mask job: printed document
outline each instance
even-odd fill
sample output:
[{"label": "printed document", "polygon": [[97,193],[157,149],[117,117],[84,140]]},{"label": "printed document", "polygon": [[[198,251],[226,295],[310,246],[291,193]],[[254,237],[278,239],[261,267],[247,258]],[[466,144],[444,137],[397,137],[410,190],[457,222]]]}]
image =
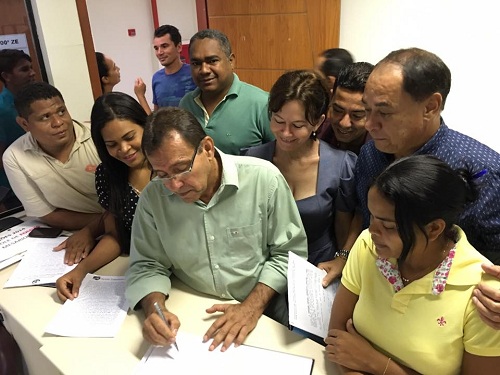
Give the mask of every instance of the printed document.
[{"label": "printed document", "polygon": [[320,269],[292,252],[289,252],[288,273],[289,322],[289,324],[293,326],[311,333],[320,337],[326,337],[328,333],[328,329],[331,309],[336,292],[340,282],[337,280],[324,289],[321,283],[327,272]]},{"label": "printed document", "polygon": [[24,286],[28,286],[45,285],[54,286],[57,279],[61,276],[73,269],[76,265],[69,266],[64,263],[65,250],[54,252],[53,248],[68,238],[63,236],[56,238],[35,238],[29,237],[23,240],[23,245],[28,249],[25,253],[21,261],[11,275],[8,281],[5,283],[4,288]]},{"label": "printed document", "polygon": [[25,240],[27,240],[30,231],[39,226],[40,222],[36,220],[29,220],[20,224],[19,224],[0,233],[0,270],[20,260],[28,248]]},{"label": "printed document", "polygon": [[207,374],[228,375],[237,374],[244,375],[267,374],[281,374],[308,375],[312,373],[314,359],[275,351],[244,345],[235,348],[232,344],[224,353],[220,351],[220,346],[213,351],[208,350],[212,340],[202,343],[202,337],[179,331],[177,336],[178,352],[174,346],[166,347],[151,346],[135,369],[134,375],[167,374]]},{"label": "printed document", "polygon": [[125,298],[125,288],[126,284],[124,276],[103,276],[91,274],[87,274],[82,283],[78,297],[73,300],[67,300],[46,328],[45,332],[55,335],[73,337],[115,337],[117,334],[125,318],[128,310],[128,304]]}]

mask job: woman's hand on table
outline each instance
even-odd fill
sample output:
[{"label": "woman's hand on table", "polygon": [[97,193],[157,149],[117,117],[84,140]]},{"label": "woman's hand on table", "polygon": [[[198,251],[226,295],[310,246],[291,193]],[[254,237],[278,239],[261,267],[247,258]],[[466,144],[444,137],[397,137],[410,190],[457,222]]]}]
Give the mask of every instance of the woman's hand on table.
[{"label": "woman's hand on table", "polygon": [[64,302],[68,299],[72,300],[78,296],[80,286],[87,273],[77,267],[76,268],[67,273],[56,280],[57,295],[62,302]]},{"label": "woman's hand on table", "polygon": [[67,239],[60,244],[54,248],[54,251],[60,251],[65,249],[64,263],[71,266],[78,263],[86,257],[91,251],[94,247],[96,243],[95,239],[92,234],[90,230],[85,226],[84,228],[75,233]]}]

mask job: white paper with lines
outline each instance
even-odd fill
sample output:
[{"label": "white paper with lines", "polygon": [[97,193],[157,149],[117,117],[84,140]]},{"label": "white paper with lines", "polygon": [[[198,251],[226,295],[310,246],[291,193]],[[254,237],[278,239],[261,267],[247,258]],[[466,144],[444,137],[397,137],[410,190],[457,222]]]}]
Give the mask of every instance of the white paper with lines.
[{"label": "white paper with lines", "polygon": [[331,309],[336,292],[340,282],[337,280],[324,289],[321,282],[326,274],[326,271],[319,269],[304,259],[289,251],[288,278],[289,320],[289,324],[296,327],[321,337],[327,337]]},{"label": "white paper with lines", "polygon": [[64,263],[64,259],[65,251],[63,250],[56,252],[52,249],[68,238],[67,237],[49,238],[33,238],[29,237],[23,241],[24,246],[28,249],[24,254],[24,256],[5,284],[3,288],[26,286],[49,285],[53,286],[58,278],[73,269],[77,265],[69,266]]}]

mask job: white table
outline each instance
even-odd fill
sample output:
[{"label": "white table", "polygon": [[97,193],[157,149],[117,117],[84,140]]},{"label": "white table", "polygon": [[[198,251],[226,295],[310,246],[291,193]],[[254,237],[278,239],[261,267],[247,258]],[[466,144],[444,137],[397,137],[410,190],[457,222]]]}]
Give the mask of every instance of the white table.
[{"label": "white table", "polygon": [[[35,286],[20,288],[0,289],[0,307],[5,318],[5,324],[13,334],[23,353],[30,375],[71,374],[69,375],[89,374],[122,375],[131,373],[150,345],[142,338],[142,322],[144,318],[142,311],[130,311],[116,338],[77,338],[59,337],[43,333],[45,328],[61,306],[54,288]],[[245,344],[314,358],[315,362],[313,369],[313,375],[328,374],[335,375],[339,373],[334,365],[325,360],[323,347],[290,331],[285,327],[263,315],[255,329],[247,338]],[[177,315],[181,322],[181,330],[202,336],[215,318],[205,313],[205,309],[223,301],[197,292],[173,278],[173,285],[168,304],[169,309]],[[120,257],[96,273],[103,275],[124,275],[128,262],[128,257]],[[0,287],[3,285],[16,266],[16,264],[0,271]]]}]

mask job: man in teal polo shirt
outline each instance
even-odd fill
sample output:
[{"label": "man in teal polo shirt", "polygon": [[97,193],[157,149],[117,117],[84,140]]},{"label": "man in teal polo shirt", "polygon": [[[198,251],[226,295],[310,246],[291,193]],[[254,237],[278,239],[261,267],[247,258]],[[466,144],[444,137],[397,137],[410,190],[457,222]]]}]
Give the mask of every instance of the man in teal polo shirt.
[{"label": "man in teal polo shirt", "polygon": [[[26,132],[16,123],[17,111],[14,105],[14,97],[21,88],[35,80],[35,73],[32,67],[32,61],[29,55],[21,50],[13,49],[0,50],[0,79],[4,86],[0,93],[0,159],[8,146]],[[0,167],[0,186],[10,187],[9,183],[3,168],[3,163]]]},{"label": "man in teal polo shirt", "polygon": [[259,88],[239,80],[238,76],[233,72],[234,66],[234,55],[231,50],[231,45],[226,35],[217,30],[208,29],[197,32],[191,39],[189,49],[192,76],[197,88],[183,97],[179,106],[190,111],[204,127],[205,132],[214,140],[217,147],[224,152],[235,155],[244,154],[249,147],[275,140],[269,126],[270,122],[268,112],[268,93]]}]

